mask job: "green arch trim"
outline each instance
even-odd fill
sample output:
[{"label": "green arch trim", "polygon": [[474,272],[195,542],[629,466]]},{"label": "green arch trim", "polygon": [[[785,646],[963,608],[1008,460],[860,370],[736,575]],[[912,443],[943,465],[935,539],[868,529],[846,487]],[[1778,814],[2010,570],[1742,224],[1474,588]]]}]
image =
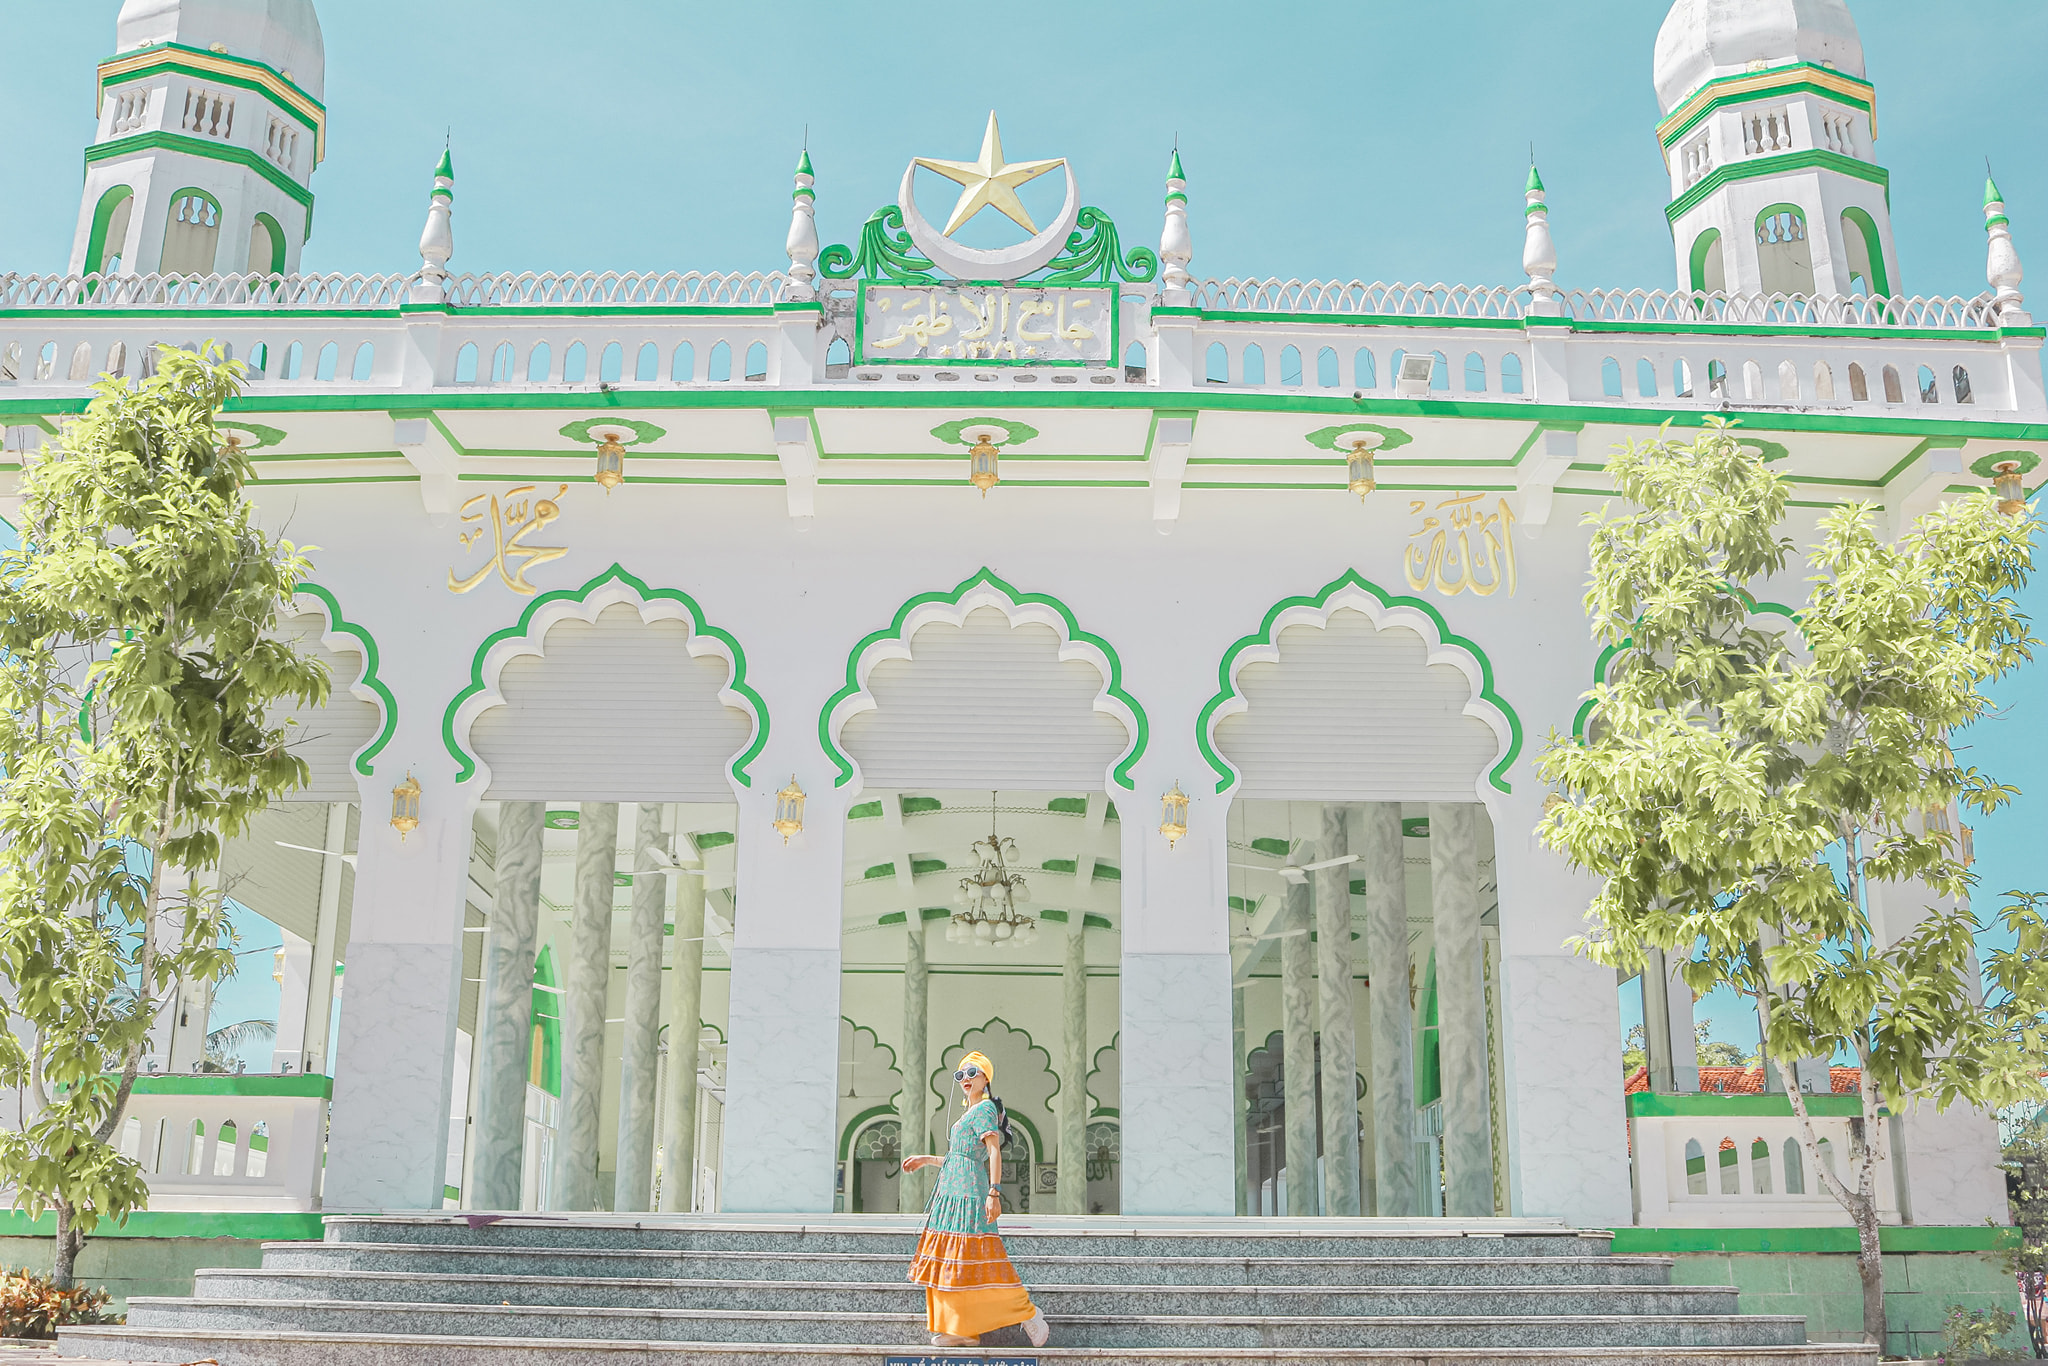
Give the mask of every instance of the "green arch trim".
[{"label": "green arch trim", "polygon": [[1867,210],[1857,206],[1849,206],[1841,215],[1845,225],[1851,225],[1859,232],[1865,245],[1870,277],[1866,282],[1870,296],[1880,298],[1891,298],[1891,289],[1884,259],[1882,237],[1874,220]]},{"label": "green arch trim", "polygon": [[[967,1036],[979,1030],[984,1031],[998,1023],[1026,1038],[1027,1052],[1035,1051],[1045,1056],[1045,1072],[1053,1078],[1054,1088],[1047,1096],[1048,1103],[1058,1095],[1063,1082],[1053,1065],[1050,1050],[1039,1044],[1027,1029],[1012,1024],[1001,1016],[991,1016],[987,1021],[966,1028],[955,1042],[940,1049],[941,1059],[947,1050],[964,1048]],[[1033,1161],[1044,1161],[1047,1150],[1035,1125],[1028,1117],[1012,1108],[1006,1111],[1012,1123],[1023,1129],[1031,1141]],[[951,1093],[937,1086],[938,1079],[947,1072],[942,1063],[931,1072],[926,1084],[928,1093],[936,1096],[942,1103],[940,1119],[950,1112]],[[993,1088],[1000,1095],[1000,1086]]]},{"label": "green arch trim", "polygon": [[263,229],[267,234],[270,247],[268,274],[283,274],[287,260],[287,241],[283,228],[274,217],[267,213],[260,212],[255,215],[254,226]]},{"label": "green arch trim", "polygon": [[122,203],[134,198],[133,187],[125,184],[112,187],[102,195],[94,211],[83,272],[87,274],[104,273],[106,241],[114,213]]},{"label": "green arch trim", "polygon": [[376,737],[353,761],[353,767],[361,776],[373,776],[374,761],[391,740],[395,732],[398,710],[395,696],[379,675],[380,651],[375,639],[366,628],[345,618],[333,593],[321,585],[301,581],[295,588],[295,593],[312,596],[324,606],[331,631],[352,637],[360,644],[364,658],[364,669],[361,683],[375,693],[381,704],[383,725]]},{"label": "green arch trim", "polygon": [[874,645],[885,640],[902,640],[909,615],[922,606],[939,603],[957,606],[970,591],[984,583],[1008,597],[1012,604],[1050,606],[1061,616],[1069,640],[1086,643],[1101,651],[1110,668],[1104,692],[1130,709],[1137,731],[1127,754],[1112,768],[1111,779],[1127,791],[1134,790],[1129,770],[1145,752],[1149,739],[1149,721],[1143,708],[1122,686],[1122,666],[1119,654],[1105,639],[1080,629],[1073,611],[1061,600],[1049,594],[1021,593],[985,566],[947,592],[934,591],[914,596],[898,607],[890,626],[871,633],[856,643],[848,657],[845,684],[827,699],[819,715],[818,732],[822,749],[837,769],[833,787],[842,787],[853,777],[854,765],[836,743],[831,733],[831,720],[836,707],[864,690],[858,673],[862,656]]},{"label": "green arch trim", "polygon": [[500,642],[526,636],[537,613],[545,606],[558,602],[584,603],[591,593],[613,580],[633,589],[643,601],[666,600],[680,603],[689,615],[693,632],[707,635],[722,642],[731,653],[733,675],[726,686],[745,699],[755,714],[756,730],[750,745],[731,763],[729,772],[744,787],[752,787],[747,767],[763,751],[769,737],[770,719],[765,700],[745,681],[746,659],[742,646],[731,633],[707,623],[695,599],[678,589],[650,589],[646,583],[616,563],[575,590],[561,589],[538,595],[527,606],[515,624],[488,635],[473,654],[470,682],[450,700],[443,714],[443,744],[457,764],[456,782],[466,782],[476,774],[477,760],[456,739],[454,728],[460,706],[485,689],[483,672],[486,656]]},{"label": "green arch trim", "polygon": [[843,1130],[839,1142],[839,1160],[843,1162],[850,1160],[852,1144],[862,1129],[879,1120],[887,1120],[901,1124],[901,1117],[893,1105],[881,1105],[863,1111],[851,1118]]},{"label": "green arch trim", "polygon": [[1696,237],[1689,254],[1689,273],[1690,287],[1693,291],[1700,292],[1705,290],[1705,268],[1710,251],[1720,245],[1723,236],[1718,228],[1708,228]]},{"label": "green arch trim", "polygon": [[1275,624],[1283,613],[1301,606],[1321,610],[1338,591],[1351,586],[1372,595],[1384,608],[1411,608],[1421,612],[1433,623],[1440,643],[1461,648],[1477,662],[1480,672],[1479,698],[1496,708],[1509,724],[1510,740],[1505,752],[1487,775],[1489,783],[1504,794],[1513,791],[1504,774],[1519,755],[1525,735],[1517,711],[1495,691],[1494,671],[1490,659],[1476,643],[1452,632],[1440,611],[1425,600],[1408,596],[1394,597],[1350,568],[1311,597],[1299,596],[1283,599],[1268,610],[1258,630],[1239,639],[1227,649],[1219,666],[1219,690],[1203,707],[1196,721],[1196,741],[1203,757],[1219,778],[1214,791],[1221,794],[1239,782],[1240,775],[1214,747],[1211,732],[1217,710],[1238,695],[1233,675],[1237,657],[1249,647],[1274,644]]},{"label": "green arch trim", "polygon": [[[554,994],[539,988],[558,986],[552,945],[544,945],[536,958],[533,975],[535,989],[532,993],[529,1028],[529,1038],[532,1024],[540,1024],[542,1036],[541,1078],[543,1090],[559,1100],[561,1095],[561,1029],[560,1010]],[[529,1069],[533,1066],[529,1056]]]},{"label": "green arch trim", "polygon": [[895,1072],[902,1083],[897,1091],[891,1094],[878,1110],[896,1113],[896,1103],[902,1096],[910,1081],[905,1077],[896,1049],[882,1042],[877,1031],[870,1027],[861,1025],[842,1014],[839,1018],[848,1025],[856,1035],[863,1032],[867,1033],[877,1048],[888,1054],[891,1071]]},{"label": "green arch trim", "polygon": [[[1605,682],[1612,659],[1620,652],[1633,646],[1632,638],[1624,638],[1621,642],[1604,647],[1596,659],[1593,674],[1593,682],[1596,687]],[[1797,625],[1800,613],[1786,604],[1750,599],[1738,589],[1738,595],[1745,597],[1753,614],[1776,615],[1784,617]],[[1590,691],[1583,696],[1582,704],[1574,716],[1572,734],[1574,741],[1584,741],[1586,728],[1597,705],[1597,700]]]}]

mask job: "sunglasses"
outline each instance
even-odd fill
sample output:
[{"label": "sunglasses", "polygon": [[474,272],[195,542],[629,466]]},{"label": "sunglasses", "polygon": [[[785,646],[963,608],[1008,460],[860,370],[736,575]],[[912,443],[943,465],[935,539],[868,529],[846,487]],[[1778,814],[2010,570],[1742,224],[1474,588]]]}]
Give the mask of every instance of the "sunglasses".
[{"label": "sunglasses", "polygon": [[968,1065],[953,1073],[953,1079],[957,1082],[964,1081],[970,1078],[977,1078],[983,1075],[979,1067]]}]

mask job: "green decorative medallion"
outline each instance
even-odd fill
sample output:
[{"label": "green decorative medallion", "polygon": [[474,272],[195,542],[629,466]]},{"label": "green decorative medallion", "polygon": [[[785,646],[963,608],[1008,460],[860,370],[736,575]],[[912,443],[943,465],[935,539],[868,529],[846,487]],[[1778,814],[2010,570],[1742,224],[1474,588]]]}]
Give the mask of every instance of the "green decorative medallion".
[{"label": "green decorative medallion", "polygon": [[944,423],[931,429],[930,434],[943,444],[969,446],[975,444],[975,434],[984,431],[1002,434],[995,444],[1002,447],[1024,444],[1039,435],[1039,429],[1021,421],[982,417]]},{"label": "green decorative medallion", "polygon": [[1319,429],[1307,435],[1306,440],[1315,447],[1335,453],[1339,451],[1338,440],[1345,435],[1363,432],[1376,433],[1382,437],[1382,443],[1376,449],[1375,454],[1382,454],[1410,443],[1413,438],[1400,428],[1366,423],[1352,423]]},{"label": "green decorative medallion", "polygon": [[621,435],[620,445],[630,446],[657,441],[666,435],[666,429],[651,423],[613,418],[599,418],[569,423],[560,429],[560,435],[566,439],[579,444],[595,444],[603,440],[603,433],[630,433],[630,440]]},{"label": "green decorative medallion", "polygon": [[2038,455],[2031,451],[2014,449],[1996,452],[1979,458],[1970,465],[1971,472],[1987,480],[1995,477],[1995,466],[2007,462],[2016,462],[2022,475],[2031,473],[2040,463]]},{"label": "green decorative medallion", "polygon": [[214,425],[219,431],[239,434],[241,449],[252,452],[274,446],[286,439],[286,432],[278,428],[236,420],[217,420]]}]

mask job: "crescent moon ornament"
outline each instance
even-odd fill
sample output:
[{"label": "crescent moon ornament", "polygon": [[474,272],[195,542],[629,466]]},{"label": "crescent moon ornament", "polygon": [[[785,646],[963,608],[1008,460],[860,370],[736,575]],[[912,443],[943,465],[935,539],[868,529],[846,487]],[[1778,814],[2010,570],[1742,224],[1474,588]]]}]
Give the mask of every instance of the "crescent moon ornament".
[{"label": "crescent moon ornament", "polygon": [[1044,266],[1057,255],[1074,229],[1080,208],[1077,185],[1070,165],[1065,165],[1066,195],[1061,210],[1048,227],[1020,244],[998,249],[974,249],[955,244],[938,231],[920,213],[914,201],[914,179],[918,164],[915,160],[906,167],[899,194],[906,229],[915,245],[944,273],[957,280],[1006,281],[1019,279]]}]

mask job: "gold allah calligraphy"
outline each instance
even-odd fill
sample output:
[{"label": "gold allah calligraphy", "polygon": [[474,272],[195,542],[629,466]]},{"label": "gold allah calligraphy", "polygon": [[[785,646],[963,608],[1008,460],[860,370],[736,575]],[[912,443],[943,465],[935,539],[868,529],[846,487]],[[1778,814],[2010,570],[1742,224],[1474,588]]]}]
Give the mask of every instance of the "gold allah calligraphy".
[{"label": "gold allah calligraphy", "polygon": [[[1403,560],[1408,587],[1418,591],[1430,588],[1449,596],[1469,591],[1480,597],[1503,590],[1512,597],[1516,590],[1516,570],[1512,531],[1515,520],[1505,497],[1499,499],[1496,512],[1488,513],[1478,506],[1485,494],[1449,497],[1435,507],[1438,515],[1424,515],[1420,526],[1412,535]],[[1425,514],[1426,500],[1412,500],[1410,514]]]},{"label": "gold allah calligraphy", "polygon": [[534,497],[536,485],[527,484],[499,493],[479,494],[462,504],[461,519],[467,528],[457,535],[462,549],[467,552],[488,530],[495,539],[490,561],[466,579],[458,579],[452,567],[448,572],[448,588],[452,593],[465,594],[480,586],[494,571],[510,590],[530,596],[537,588],[524,577],[529,569],[567,555],[567,547],[526,545],[526,539],[557,519],[560,513],[559,499],[565,495],[568,487],[564,482],[553,499]]}]

